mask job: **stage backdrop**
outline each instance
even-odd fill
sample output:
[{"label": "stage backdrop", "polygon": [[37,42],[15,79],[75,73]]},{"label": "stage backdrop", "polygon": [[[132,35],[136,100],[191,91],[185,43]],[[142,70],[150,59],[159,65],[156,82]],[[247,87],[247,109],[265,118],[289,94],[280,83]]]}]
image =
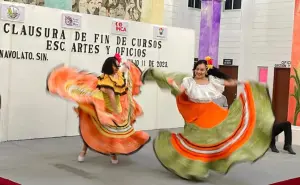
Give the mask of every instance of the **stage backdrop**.
[{"label": "stage backdrop", "polygon": [[[99,74],[104,60],[118,52],[122,55],[123,59],[131,59],[143,69],[147,67],[157,67],[166,71],[174,71],[191,72],[194,55],[194,46],[195,36],[193,30],[169,27],[162,27],[144,23],[120,21],[105,17],[93,16],[68,12],[57,9],[52,9],[30,5],[14,6],[6,3],[1,5],[0,36],[0,92],[2,96],[1,118],[2,124],[0,136],[5,140],[26,139],[73,135],[78,135],[78,119],[72,108],[74,104],[46,93],[46,78],[51,69],[62,63]],[[183,126],[183,121],[177,109],[174,98],[169,93],[160,91],[155,84],[143,86],[141,95],[136,98],[144,110],[144,116],[137,120],[136,129],[148,129],[171,128]]]},{"label": "stage backdrop", "polygon": [[154,24],[163,24],[164,16],[164,0],[4,0],[10,2],[15,2],[43,6],[51,8],[55,8],[65,10],[72,10],[73,12],[77,12],[87,14],[99,15],[104,16],[127,20],[129,20]]},{"label": "stage backdrop", "polygon": [[288,120],[293,124],[291,125],[300,126],[300,95],[300,51],[299,53],[300,47],[300,34],[299,36],[300,30],[300,0],[295,0],[294,21],[293,35],[292,48],[292,54],[291,71],[290,86],[289,93],[290,91],[289,101]]}]

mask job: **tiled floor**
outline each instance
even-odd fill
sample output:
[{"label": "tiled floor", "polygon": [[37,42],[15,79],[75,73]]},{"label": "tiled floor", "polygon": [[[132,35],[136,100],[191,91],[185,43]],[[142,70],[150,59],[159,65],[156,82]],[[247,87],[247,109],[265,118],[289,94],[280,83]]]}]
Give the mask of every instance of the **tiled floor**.
[{"label": "tiled floor", "polygon": [[[115,185],[119,184],[130,185],[176,185],[195,184],[195,182],[181,180],[164,169],[155,158],[152,147],[152,143],[150,143],[137,153],[128,157],[120,157],[120,165],[111,165],[108,157],[97,154],[93,152],[89,152],[84,163],[77,163],[77,156],[81,149],[81,139],[78,137],[66,137],[64,138],[57,138],[7,142],[0,144],[0,177],[9,178],[24,185],[51,185],[55,184],[60,185]],[[300,176],[300,148],[295,146],[294,148],[299,154],[295,156],[287,154],[283,151],[279,154],[268,152],[264,158],[254,164],[240,164],[233,167],[229,173],[225,176],[214,174],[211,175],[207,182],[197,183],[204,185],[267,185],[274,182]],[[150,134],[154,137],[158,131],[151,131]],[[278,148],[281,149],[282,145],[278,144]]]}]

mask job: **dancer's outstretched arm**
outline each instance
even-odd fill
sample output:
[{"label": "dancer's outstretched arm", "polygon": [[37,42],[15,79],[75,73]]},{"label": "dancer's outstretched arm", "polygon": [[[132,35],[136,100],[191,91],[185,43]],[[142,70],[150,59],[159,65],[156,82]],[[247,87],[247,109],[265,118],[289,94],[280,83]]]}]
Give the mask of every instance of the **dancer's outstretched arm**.
[{"label": "dancer's outstretched arm", "polygon": [[167,80],[170,85],[171,85],[171,92],[174,96],[178,96],[177,95],[182,93],[185,92],[185,89],[183,85],[178,86],[175,81],[171,78],[168,78]]},{"label": "dancer's outstretched arm", "polygon": [[227,86],[236,86],[242,84],[243,84],[243,82],[236,80],[224,80],[224,85]]}]

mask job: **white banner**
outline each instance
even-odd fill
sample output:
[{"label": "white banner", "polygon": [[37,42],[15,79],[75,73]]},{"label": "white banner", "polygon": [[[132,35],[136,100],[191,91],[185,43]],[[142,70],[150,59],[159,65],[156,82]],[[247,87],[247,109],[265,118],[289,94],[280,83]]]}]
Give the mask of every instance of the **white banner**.
[{"label": "white banner", "polygon": [[62,27],[64,28],[77,29],[81,29],[81,16],[79,15],[73,14],[69,14],[63,13],[62,16]]},{"label": "white banner", "polygon": [[1,4],[1,20],[11,21],[20,22],[24,22],[25,18],[25,7],[21,6],[18,6],[10,4]]},{"label": "white banner", "polygon": [[[121,21],[102,16],[94,16],[86,14],[78,14],[57,9],[23,4],[26,14],[24,23],[0,20],[0,88],[8,91],[1,92],[2,104],[1,117],[12,118],[5,121],[5,127],[9,130],[5,134],[5,140],[15,140],[65,136],[78,134],[78,125],[74,124],[79,119],[72,109],[75,104],[49,95],[46,91],[46,80],[50,71],[57,66],[63,63],[81,70],[96,74],[101,74],[102,65],[107,58],[119,53],[123,60],[131,60],[142,69],[151,68],[158,68],[166,72],[178,71],[189,73],[193,66],[193,62],[181,62],[194,60],[194,49],[190,49],[195,45],[195,37],[194,30],[168,27],[168,40],[157,40],[153,38],[153,25],[134,21],[122,22],[119,32],[114,32],[128,35],[116,35],[111,33],[113,25]],[[149,84],[142,87],[143,93],[136,98],[147,113],[138,120],[140,124],[135,125],[136,130],[148,130],[181,127],[183,126],[182,118],[178,111],[173,97],[161,91],[157,86]],[[81,30],[62,28],[62,14],[69,14],[81,16]],[[2,138],[0,128],[0,140]]]},{"label": "white banner", "polygon": [[116,19],[112,21],[111,33],[113,34],[120,35],[127,35],[128,33],[129,23],[127,21],[119,20]]},{"label": "white banner", "polygon": [[167,39],[168,31],[167,27],[158,26],[154,26],[153,29],[153,35],[154,39],[158,39],[162,40]]}]

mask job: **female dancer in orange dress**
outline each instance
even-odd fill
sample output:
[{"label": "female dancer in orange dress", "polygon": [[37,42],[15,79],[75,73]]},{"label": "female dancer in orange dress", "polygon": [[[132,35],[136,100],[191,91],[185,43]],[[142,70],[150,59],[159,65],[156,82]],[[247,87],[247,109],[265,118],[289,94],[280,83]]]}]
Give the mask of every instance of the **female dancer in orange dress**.
[{"label": "female dancer in orange dress", "polygon": [[160,88],[169,89],[176,98],[177,107],[185,122],[184,130],[180,133],[173,133],[169,131],[161,131],[154,141],[154,151],[158,159],[165,168],[182,178],[192,180],[203,180],[209,176],[209,171],[213,170],[220,173],[227,173],[231,166],[236,162],[249,161],[253,162],[260,158],[268,149],[271,141],[272,129],[274,118],[267,90],[264,85],[254,82],[244,82],[244,90],[240,95],[233,103],[228,110],[221,107],[218,103],[226,86],[234,86],[239,83],[235,80],[227,79],[225,75],[209,64],[210,58],[206,60],[200,60],[194,64],[193,72],[193,76],[181,73],[166,73],[157,69],[148,69],[143,74],[144,83],[153,81],[157,83]]},{"label": "female dancer in orange dress", "polygon": [[150,136],[146,132],[134,130],[133,125],[137,118],[143,114],[142,109],[132,97],[140,94],[141,78],[141,71],[134,63],[130,62],[121,63],[121,59],[118,54],[113,57],[107,58],[104,63],[102,69],[103,74],[98,77],[94,75],[68,67],[60,66],[55,69],[50,73],[47,81],[49,92],[76,102],[80,105],[75,109],[79,116],[80,126],[80,133],[84,143],[83,149],[78,158],[79,161],[83,161],[88,147],[102,154],[111,156],[111,162],[114,164],[118,163],[117,155],[128,155],[137,151],[150,140]]}]

